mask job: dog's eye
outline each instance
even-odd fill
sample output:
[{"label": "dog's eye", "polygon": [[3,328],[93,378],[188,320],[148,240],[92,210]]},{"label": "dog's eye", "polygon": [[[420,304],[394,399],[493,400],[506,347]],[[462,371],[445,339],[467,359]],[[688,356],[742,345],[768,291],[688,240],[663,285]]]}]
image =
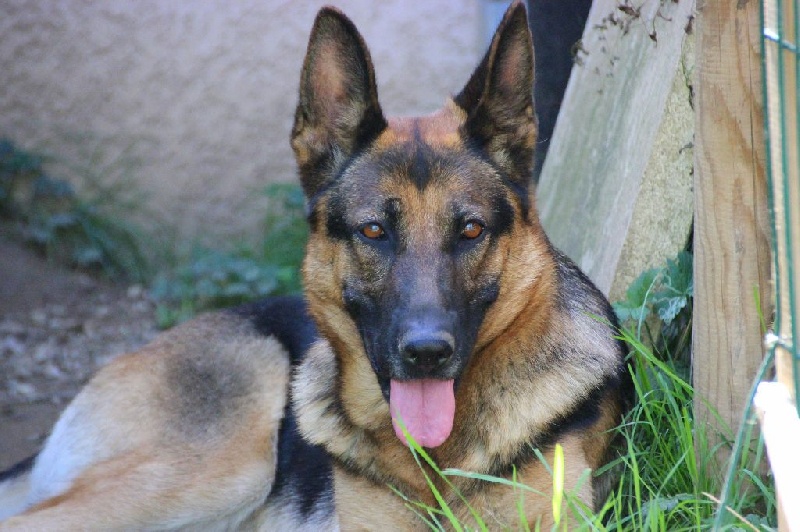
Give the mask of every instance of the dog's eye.
[{"label": "dog's eye", "polygon": [[482,234],[484,230],[484,226],[480,223],[474,220],[469,220],[464,226],[461,233],[461,237],[465,239],[472,240],[478,238]]},{"label": "dog's eye", "polygon": [[380,224],[376,223],[367,223],[361,227],[360,231],[363,236],[369,239],[373,240],[380,239],[385,236],[385,232],[383,228]]}]

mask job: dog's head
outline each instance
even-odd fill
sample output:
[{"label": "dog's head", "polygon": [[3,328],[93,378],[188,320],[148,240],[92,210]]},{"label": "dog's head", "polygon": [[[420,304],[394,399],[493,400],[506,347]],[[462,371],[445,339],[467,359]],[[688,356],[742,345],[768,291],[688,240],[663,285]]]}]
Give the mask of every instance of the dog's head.
[{"label": "dog's head", "polygon": [[423,445],[435,448],[450,435],[455,411],[454,389],[474,353],[502,333],[529,299],[528,291],[540,278],[547,246],[530,202],[529,187],[537,128],[532,97],[533,65],[532,47],[524,7],[518,1],[509,8],[485,56],[463,90],[434,115],[418,118],[387,119],[381,110],[369,51],[352,22],[334,8],[322,8],[315,22],[303,68],[292,140],[308,205],[311,234],[304,266],[304,281],[311,312],[337,354],[346,387],[353,378],[365,405],[388,400],[393,414],[402,418],[410,433]]}]

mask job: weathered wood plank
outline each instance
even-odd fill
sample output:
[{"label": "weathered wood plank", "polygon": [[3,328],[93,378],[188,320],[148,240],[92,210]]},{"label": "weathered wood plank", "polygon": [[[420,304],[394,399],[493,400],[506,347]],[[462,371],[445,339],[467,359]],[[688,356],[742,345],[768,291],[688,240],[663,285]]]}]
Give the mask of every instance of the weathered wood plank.
[{"label": "weathered wood plank", "polygon": [[[771,299],[770,278],[769,224],[767,202],[760,53],[759,3],[754,1],[704,0],[697,5],[697,76],[695,87],[696,102],[694,279],[695,287],[693,329],[693,377],[695,388],[694,410],[697,425],[713,427],[730,436],[741,421],[749,391],[763,355],[759,309],[767,318]],[[758,309],[754,295],[758,290],[763,308]],[[707,456],[698,456],[711,468],[716,468]]]},{"label": "weathered wood plank", "polygon": [[555,245],[576,261],[607,295],[617,271],[621,253],[629,231],[643,176],[651,158],[654,141],[663,123],[665,106],[679,67],[682,45],[694,6],[694,0],[668,1],[650,0],[622,3],[615,0],[596,0],[592,7],[576,65],[572,73],[538,188],[538,205],[545,229]]},{"label": "weathered wood plank", "polygon": [[665,106],[663,117],[641,180],[638,194],[635,199],[626,237],[620,253],[612,284],[608,295],[611,301],[624,300],[627,289],[645,269],[664,267],[666,259],[674,258],[680,251],[684,250],[692,230],[693,208],[693,162],[694,112],[692,106],[692,90],[694,59],[694,35],[687,35],[684,40],[682,57]]}]

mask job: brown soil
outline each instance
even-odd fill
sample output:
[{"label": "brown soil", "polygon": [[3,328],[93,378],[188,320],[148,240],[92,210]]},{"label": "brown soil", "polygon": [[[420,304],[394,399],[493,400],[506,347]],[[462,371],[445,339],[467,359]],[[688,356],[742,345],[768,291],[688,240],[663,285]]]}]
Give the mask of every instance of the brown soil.
[{"label": "brown soil", "polygon": [[97,369],[115,356],[139,347],[154,337],[157,332],[154,316],[154,306],[141,287],[116,285],[51,264],[33,251],[0,233],[0,471],[37,452],[60,412]]}]

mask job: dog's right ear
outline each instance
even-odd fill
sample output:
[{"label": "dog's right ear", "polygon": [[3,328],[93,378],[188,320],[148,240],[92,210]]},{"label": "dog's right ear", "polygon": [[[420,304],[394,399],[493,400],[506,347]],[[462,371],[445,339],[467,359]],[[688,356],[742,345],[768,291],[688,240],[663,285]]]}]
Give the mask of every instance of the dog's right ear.
[{"label": "dog's right ear", "polygon": [[335,174],[339,165],[359,148],[375,138],[387,125],[378,101],[374,72],[368,49],[354,25],[343,13],[332,7],[324,7],[318,13],[311,34],[301,76],[299,100],[292,132],[291,142],[299,167],[302,186],[307,197],[312,198]]}]

